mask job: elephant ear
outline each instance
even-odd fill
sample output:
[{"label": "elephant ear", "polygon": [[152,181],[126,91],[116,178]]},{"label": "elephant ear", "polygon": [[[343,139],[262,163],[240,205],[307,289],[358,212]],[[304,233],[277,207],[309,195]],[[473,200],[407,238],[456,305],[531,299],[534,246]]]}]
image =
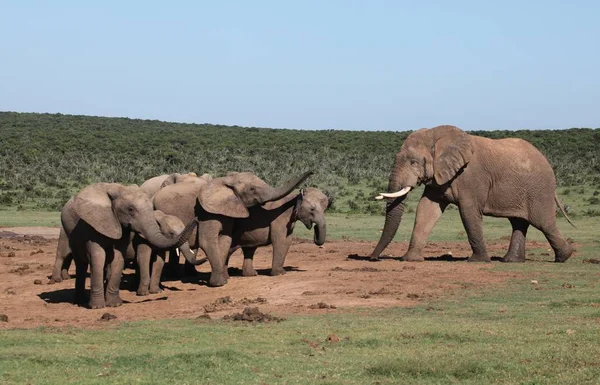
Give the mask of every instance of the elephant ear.
[{"label": "elephant ear", "polygon": [[210,213],[215,214],[222,215],[234,218],[246,218],[250,215],[244,204],[231,188],[227,186],[222,178],[218,178],[208,183],[200,190],[198,200],[203,209]]},{"label": "elephant ear", "polygon": [[471,159],[473,153],[473,149],[469,135],[463,131],[455,127],[449,126],[439,127],[443,129],[442,134],[436,141],[434,145],[434,177],[437,184],[442,185],[447,183],[454,178],[457,174]]},{"label": "elephant ear", "polygon": [[91,185],[80,191],[74,198],[74,204],[75,210],[78,216],[100,233],[109,238],[118,239],[122,238],[122,226],[114,214],[112,204],[113,197],[105,190],[95,185]]}]

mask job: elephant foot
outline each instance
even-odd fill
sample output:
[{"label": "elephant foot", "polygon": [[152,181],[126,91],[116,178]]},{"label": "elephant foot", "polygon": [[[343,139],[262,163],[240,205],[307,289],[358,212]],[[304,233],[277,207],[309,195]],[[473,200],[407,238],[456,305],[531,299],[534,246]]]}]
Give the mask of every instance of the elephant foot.
[{"label": "elephant foot", "polygon": [[63,281],[62,277],[58,276],[60,277],[51,276],[50,280],[49,281],[50,284],[59,283]]},{"label": "elephant foot", "polygon": [[283,275],[287,273],[284,268],[272,268],[270,274],[272,276]]},{"label": "elephant foot", "polygon": [[70,276],[67,270],[62,270],[61,272],[61,276],[62,280],[69,280],[70,278]]},{"label": "elephant foot", "polygon": [[137,291],[136,290],[136,295],[139,296],[148,296],[150,293],[149,289],[146,287],[139,287]]},{"label": "elephant foot", "polygon": [[258,275],[257,271],[253,268],[247,268],[242,270],[242,275],[245,277],[249,277],[256,276]]},{"label": "elephant foot", "polygon": [[159,287],[150,287],[149,292],[151,294],[156,294],[161,293],[164,291]]},{"label": "elephant foot", "polygon": [[92,309],[97,309],[104,308],[106,305],[105,301],[102,297],[102,299],[91,299],[88,304],[89,308]]},{"label": "elephant foot", "polygon": [[407,262],[423,262],[424,260],[423,256],[420,255],[420,253],[416,253],[408,251],[408,252],[403,255],[400,259],[401,260]]},{"label": "elephant foot", "polygon": [[209,282],[209,286],[214,287],[219,287],[224,285],[227,283],[227,279],[225,278],[223,274],[216,274],[212,273]]},{"label": "elephant foot", "polygon": [[502,259],[502,262],[509,263],[524,263],[526,259],[524,255],[520,255],[513,253],[508,252]]},{"label": "elephant foot", "polygon": [[571,256],[573,252],[573,248],[569,245],[567,249],[566,250],[562,250],[558,252],[555,251],[555,262],[558,263],[563,263],[567,261]]},{"label": "elephant foot", "polygon": [[476,254],[474,253],[470,258],[469,256],[468,262],[491,262],[491,258],[490,257],[487,253],[485,254]]},{"label": "elephant foot", "polygon": [[122,305],[123,304],[123,300],[117,295],[116,296],[112,296],[107,298],[105,302],[105,305],[108,307],[117,307]]}]

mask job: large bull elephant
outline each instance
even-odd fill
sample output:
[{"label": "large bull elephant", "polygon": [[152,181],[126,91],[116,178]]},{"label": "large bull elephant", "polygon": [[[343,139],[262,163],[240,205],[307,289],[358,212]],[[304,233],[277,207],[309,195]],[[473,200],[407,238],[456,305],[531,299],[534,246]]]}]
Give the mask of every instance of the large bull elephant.
[{"label": "large bull elephant", "polygon": [[[85,281],[88,264],[91,265],[91,294],[88,305],[92,308],[101,308],[105,306],[118,306],[123,303],[119,295],[119,288],[124,262],[123,257],[131,240],[130,231],[139,233],[155,248],[164,249],[181,246],[195,228],[195,221],[191,221],[180,234],[171,240],[162,234],[154,216],[153,206],[149,196],[138,185],[126,186],[114,183],[97,183],[86,187],[65,204],[61,213],[61,220],[64,233],[68,239],[68,249],[72,252],[76,267],[75,303],[85,303]],[[104,274],[105,267],[107,272],[106,278]]]},{"label": "large bull elephant", "polygon": [[319,246],[323,245],[326,240],[326,223],[324,213],[328,206],[328,197],[316,188],[307,188],[302,190],[297,194],[291,194],[279,200],[267,203],[261,206],[254,206],[249,209],[250,214],[248,218],[239,219],[235,221],[234,230],[230,255],[241,247],[244,257],[242,272],[243,276],[256,276],[257,273],[253,265],[253,258],[257,247],[272,245],[273,253],[271,275],[285,274],[284,266],[285,258],[292,241],[292,235],[296,221],[301,221],[309,230],[314,226],[314,243]]},{"label": "large bull elephant", "polygon": [[434,128],[418,130],[407,137],[396,157],[389,180],[388,193],[381,193],[378,199],[387,199],[385,226],[379,241],[370,258],[376,260],[391,241],[399,226],[404,208],[404,200],[407,193],[416,186],[424,183],[425,189],[417,208],[415,222],[408,250],[402,258],[407,261],[423,261],[421,252],[430,233],[449,203],[457,205],[473,252],[468,261],[491,261],[484,240],[482,226],[482,215],[508,218],[512,226],[512,235],[509,248],[503,260],[507,262],[525,262],[525,241],[527,230],[530,224],[544,233],[554,251],[556,262],[564,262],[571,256],[573,249],[559,231],[556,222],[556,203],[564,211],[556,196],[556,183],[553,171],[546,158],[532,145],[526,141],[514,138],[502,139],[490,139],[468,134],[454,126],[439,126]]},{"label": "large bull elephant", "polygon": [[207,256],[211,266],[210,286],[222,286],[227,282],[228,276],[225,261],[228,256],[232,241],[235,220],[249,217],[248,208],[254,206],[281,199],[287,195],[313,173],[307,172],[285,183],[282,187],[276,188],[270,186],[252,173],[248,172],[239,173],[235,172],[223,177],[214,179],[204,185],[192,183],[182,183],[164,187],[154,196],[154,207],[167,214],[176,216],[185,223],[197,218],[198,222],[197,232],[190,237],[189,241],[192,248],[201,248]]}]

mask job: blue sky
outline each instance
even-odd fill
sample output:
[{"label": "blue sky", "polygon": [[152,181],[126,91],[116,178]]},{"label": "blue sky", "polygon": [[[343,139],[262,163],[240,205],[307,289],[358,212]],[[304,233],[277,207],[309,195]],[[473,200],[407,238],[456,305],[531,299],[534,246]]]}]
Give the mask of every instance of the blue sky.
[{"label": "blue sky", "polygon": [[130,117],[171,121],[286,128],[317,129],[405,130],[451,123],[467,130],[494,129],[600,127],[600,2],[596,1],[314,1],[48,1],[0,1],[0,110]]}]

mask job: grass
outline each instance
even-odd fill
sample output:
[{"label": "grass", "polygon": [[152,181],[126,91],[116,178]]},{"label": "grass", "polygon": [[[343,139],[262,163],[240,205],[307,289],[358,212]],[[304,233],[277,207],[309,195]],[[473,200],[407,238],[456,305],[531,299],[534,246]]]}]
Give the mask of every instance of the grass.
[{"label": "grass", "polygon": [[[61,329],[13,330],[0,332],[0,382],[8,384],[47,384],[62,383],[92,384],[169,383],[175,381],[180,384],[443,384],[450,383],[473,384],[597,384],[600,377],[599,351],[600,299],[598,295],[600,269],[574,262],[561,265],[533,262],[519,265],[498,265],[495,269],[518,271],[524,276],[499,289],[452,294],[441,300],[416,307],[381,310],[357,310],[346,313],[316,316],[296,316],[278,324],[240,325],[218,320],[170,320],[127,323],[98,330]],[[342,339],[337,345],[325,341],[331,332]],[[535,277],[539,283],[532,286],[529,277]]]},{"label": "grass", "polygon": [[8,209],[6,210],[0,210],[0,226],[6,227],[35,226],[51,227],[60,226],[60,212],[48,211],[17,210],[13,209]]}]

